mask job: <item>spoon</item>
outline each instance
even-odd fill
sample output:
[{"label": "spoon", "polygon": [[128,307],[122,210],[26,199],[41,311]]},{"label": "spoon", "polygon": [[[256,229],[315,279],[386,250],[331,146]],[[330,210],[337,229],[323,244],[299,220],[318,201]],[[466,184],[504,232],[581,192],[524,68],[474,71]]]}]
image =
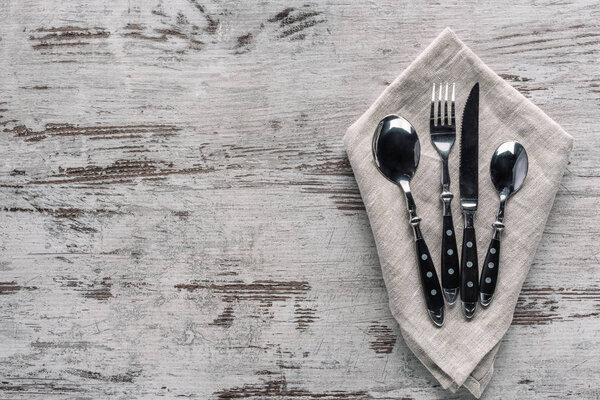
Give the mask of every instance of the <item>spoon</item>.
[{"label": "spoon", "polygon": [[492,299],[497,282],[500,250],[500,242],[501,234],[505,226],[503,222],[505,206],[509,197],[520,189],[526,177],[528,170],[528,159],[527,154],[524,148],[520,143],[511,141],[501,144],[497,149],[492,157],[490,168],[490,173],[492,182],[499,194],[500,200],[499,210],[495,222],[491,225],[494,229],[494,233],[487,252],[480,280],[480,303],[484,306],[488,306]]},{"label": "spoon", "polygon": [[415,129],[405,118],[391,114],[380,121],[373,136],[372,149],[374,160],[379,171],[389,180],[402,188],[405,196],[415,239],[416,251],[422,285],[429,314],[431,319],[435,325],[442,326],[444,318],[444,302],[439,282],[431,256],[420,229],[420,219],[416,213],[416,207],[409,185],[418,165],[420,157],[420,143]]}]

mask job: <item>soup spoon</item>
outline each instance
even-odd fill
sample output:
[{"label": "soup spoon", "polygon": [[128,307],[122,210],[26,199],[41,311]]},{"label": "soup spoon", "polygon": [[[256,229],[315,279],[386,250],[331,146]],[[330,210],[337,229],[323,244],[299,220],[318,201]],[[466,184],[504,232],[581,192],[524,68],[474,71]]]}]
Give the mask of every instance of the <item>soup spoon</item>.
[{"label": "soup spoon", "polygon": [[497,149],[493,155],[490,166],[490,173],[492,182],[498,192],[500,199],[500,204],[496,219],[492,226],[494,229],[493,235],[485,259],[480,280],[480,303],[484,306],[488,306],[492,299],[497,282],[500,251],[500,244],[501,234],[505,226],[503,222],[505,207],[509,197],[521,188],[528,172],[528,157],[524,148],[520,143],[511,141],[501,144]]},{"label": "soup spoon", "polygon": [[391,114],[380,121],[373,136],[372,147],[373,156],[378,170],[389,180],[400,187],[404,192],[415,240],[417,259],[419,266],[421,281],[430,318],[436,326],[442,326],[444,318],[444,301],[439,282],[431,256],[420,229],[421,218],[417,216],[416,207],[409,184],[418,166],[420,157],[420,143],[415,129],[405,118]]}]

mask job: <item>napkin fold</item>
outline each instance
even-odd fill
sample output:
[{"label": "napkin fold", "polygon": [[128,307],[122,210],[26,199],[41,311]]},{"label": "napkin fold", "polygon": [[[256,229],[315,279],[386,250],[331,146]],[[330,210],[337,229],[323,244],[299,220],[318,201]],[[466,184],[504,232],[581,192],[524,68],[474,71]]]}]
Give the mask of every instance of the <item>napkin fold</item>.
[{"label": "napkin fold", "polygon": [[[538,108],[485,65],[450,29],[446,28],[408,68],[390,84],[375,102],[347,131],[344,137],[344,144],[369,217],[389,298],[389,305],[407,345],[444,388],[455,391],[463,385],[479,398],[491,378],[500,341],[510,326],[519,293],[533,259],[572,147],[572,137]],[[421,152],[420,164],[411,184],[424,237],[428,245],[440,276],[440,253],[442,232],[441,173],[441,161],[431,143],[429,135],[429,110],[433,83],[456,82],[456,105],[457,139],[449,160],[452,191],[455,195],[452,206],[458,246],[462,243],[462,217],[459,199],[459,143],[463,109],[470,89],[478,81],[480,85],[479,162],[479,205],[475,221],[480,264],[490,241],[499,201],[489,176],[489,166],[492,154],[501,143],[511,140],[519,141],[528,152],[529,170],[523,187],[507,203],[505,221],[506,228],[503,232],[498,281],[493,301],[487,309],[479,306],[473,320],[466,320],[463,316],[459,299],[453,306],[446,305],[444,327],[434,327],[428,316],[417,267],[412,229],[409,224],[405,201],[399,188],[385,179],[376,169],[371,152],[372,135],[380,119],[389,114],[401,115],[413,124],[420,138]]]}]

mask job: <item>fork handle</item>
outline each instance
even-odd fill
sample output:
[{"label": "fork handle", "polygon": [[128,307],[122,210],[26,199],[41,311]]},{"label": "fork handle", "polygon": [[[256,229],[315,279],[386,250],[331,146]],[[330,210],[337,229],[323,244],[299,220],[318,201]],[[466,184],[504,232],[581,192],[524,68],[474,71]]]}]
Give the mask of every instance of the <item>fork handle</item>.
[{"label": "fork handle", "polygon": [[446,301],[450,304],[454,303],[458,294],[460,285],[459,274],[459,261],[452,214],[443,215],[442,246],[441,260],[442,280],[442,285]]},{"label": "fork handle", "polygon": [[440,196],[443,204],[443,218],[442,241],[441,260],[442,282],[442,286],[445,299],[450,305],[455,302],[459,292],[460,283],[459,280],[459,263],[455,233],[451,209],[451,202],[454,196],[450,190],[450,178],[447,158],[442,157],[442,192]]}]

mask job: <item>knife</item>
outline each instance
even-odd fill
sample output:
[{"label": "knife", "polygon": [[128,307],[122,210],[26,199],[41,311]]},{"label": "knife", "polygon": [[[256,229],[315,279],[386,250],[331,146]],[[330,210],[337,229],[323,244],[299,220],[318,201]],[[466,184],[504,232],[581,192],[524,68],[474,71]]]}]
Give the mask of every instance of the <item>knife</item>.
[{"label": "knife", "polygon": [[478,296],[478,265],[476,239],[473,221],[478,203],[478,137],[479,107],[479,83],[476,83],[471,90],[467,99],[463,114],[461,131],[459,175],[460,179],[460,200],[464,221],[464,225],[461,260],[461,298],[464,315],[468,318],[472,318],[475,312]]}]

